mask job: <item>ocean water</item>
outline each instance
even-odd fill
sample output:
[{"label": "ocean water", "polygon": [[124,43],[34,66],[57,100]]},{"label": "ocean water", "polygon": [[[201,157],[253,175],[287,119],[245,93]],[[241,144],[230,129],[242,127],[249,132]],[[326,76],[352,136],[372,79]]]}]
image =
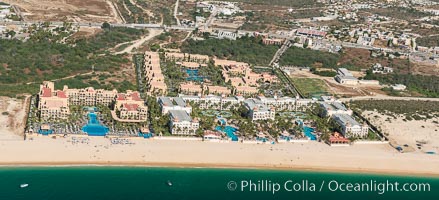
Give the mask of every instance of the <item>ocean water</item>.
[{"label": "ocean water", "polygon": [[[363,174],[318,172],[308,171],[291,171],[247,169],[222,169],[188,168],[134,167],[1,167],[0,172],[0,200],[30,199],[37,200],[121,200],[155,199],[166,200],[200,199],[219,200],[238,199],[242,200],[249,199],[256,200],[261,199],[320,199],[331,200],[348,199],[352,200],[373,199],[439,199],[439,178],[423,177]],[[392,191],[379,192],[379,190],[369,191],[340,191],[336,188],[345,188],[340,184],[371,183],[376,183],[376,188],[379,182],[392,182],[416,184],[425,183],[429,184],[429,191],[400,192]],[[25,182],[30,186],[23,188],[19,186]],[[279,184],[279,191],[273,192]],[[169,186],[168,181],[173,185]],[[327,186],[331,182],[331,187]],[[316,187],[312,187],[313,183]]]}]

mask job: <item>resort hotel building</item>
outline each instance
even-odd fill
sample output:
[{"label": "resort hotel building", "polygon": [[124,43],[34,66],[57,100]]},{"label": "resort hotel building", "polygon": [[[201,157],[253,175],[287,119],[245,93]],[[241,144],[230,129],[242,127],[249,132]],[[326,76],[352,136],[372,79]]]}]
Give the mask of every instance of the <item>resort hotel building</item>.
[{"label": "resort hotel building", "polygon": [[170,121],[169,122],[169,127],[172,135],[195,135],[197,130],[199,127],[199,123],[197,119],[192,119],[190,115],[192,111],[192,107],[181,97],[159,97],[158,102],[161,108],[163,114],[169,114]]},{"label": "resort hotel building", "polygon": [[116,117],[112,117],[114,118],[117,117],[119,121],[130,122],[139,122],[146,121],[147,119],[147,115],[148,109],[146,105],[145,107],[145,102],[140,98],[140,94],[138,92],[134,92],[130,90],[129,90],[125,93],[119,93],[117,96],[114,108],[115,114],[116,112]]},{"label": "resort hotel building", "polygon": [[241,96],[225,97],[212,95],[202,96],[198,96],[180,95],[181,98],[187,102],[192,102],[198,105],[200,109],[206,109],[225,110],[229,110],[233,108],[237,108],[245,99]]},{"label": "resort hotel building", "polygon": [[226,82],[230,82],[234,89],[233,93],[237,95],[250,96],[256,95],[259,91],[258,89],[259,83],[257,82],[266,82],[270,83],[278,81],[277,77],[268,73],[263,73],[261,74],[253,72],[248,63],[233,61],[230,60],[214,59],[214,65],[222,68],[222,75],[225,81]]},{"label": "resort hotel building", "polygon": [[260,100],[256,99],[248,99],[244,101],[244,104],[248,110],[248,116],[253,120],[251,121],[260,120],[266,120],[270,119],[274,120],[275,118],[275,108],[273,107],[269,107],[262,103]]},{"label": "resort hotel building", "polygon": [[71,89],[66,86],[63,87],[63,90],[55,90],[53,82],[46,81],[40,86],[40,90],[38,94],[38,106],[40,118],[44,121],[50,120],[67,119],[70,114],[70,105],[89,106],[94,106],[101,105],[111,107],[114,105],[114,109],[112,112],[113,119],[128,122],[138,122],[147,120],[147,106],[145,105],[138,92],[128,91],[125,93],[118,93],[117,90],[107,90],[99,89],[97,90],[91,87],[79,89]]},{"label": "resort hotel building", "polygon": [[168,52],[166,53],[165,54],[165,59],[169,61],[182,62],[192,62],[197,63],[204,64],[209,62],[209,56],[205,55],[194,54],[180,53]]},{"label": "resort hotel building", "polygon": [[65,85],[63,88],[64,93],[65,92],[69,99],[71,105],[93,106],[98,105],[103,105],[108,106],[115,102],[114,101],[114,100],[117,94],[117,90],[106,90],[100,89],[96,90],[92,87],[90,87],[79,89],[73,89],[67,88],[69,87]]},{"label": "resort hotel building", "polygon": [[345,107],[341,102],[335,101],[329,102],[321,102],[320,105],[323,111],[321,114],[325,117],[331,117],[340,127],[340,131],[343,136],[347,137],[351,136],[358,137],[362,137],[367,136],[369,128],[367,125],[363,125],[358,122],[352,117],[353,111]]},{"label": "resort hotel building", "polygon": [[193,82],[185,82],[180,84],[180,93],[191,95],[195,95],[202,94],[203,90],[202,86]]},{"label": "resort hotel building", "polygon": [[166,114],[169,113],[170,110],[179,110],[184,111],[189,114],[192,112],[192,108],[183,98],[179,97],[159,97],[158,100],[158,102],[161,108],[162,112],[162,114]]},{"label": "resort hotel building", "polygon": [[203,92],[205,94],[210,94],[221,95],[227,96],[232,94],[232,92],[229,88],[222,86],[216,86],[208,85],[204,85]]},{"label": "resort hotel building", "polygon": [[147,89],[147,93],[150,94],[166,94],[168,89],[166,84],[165,83],[164,75],[162,73],[160,65],[160,58],[158,53],[154,52],[150,52],[146,51],[144,55],[144,65],[143,72],[144,80],[147,84],[148,88]]},{"label": "resort hotel building", "polygon": [[294,98],[290,97],[282,97],[280,98],[276,96],[272,98],[268,98],[261,95],[255,98],[260,101],[260,102],[268,107],[273,107],[278,111],[302,111],[312,105],[312,103],[315,103],[316,101],[312,99],[303,99],[298,97]]},{"label": "resort hotel building", "polygon": [[330,117],[335,114],[343,114],[352,115],[352,110],[346,108],[342,103],[337,101],[326,103],[328,102],[321,102],[320,105],[322,109],[323,107],[323,114],[322,112],[323,117]]},{"label": "resort hotel building", "polygon": [[335,121],[341,128],[340,128],[341,133],[346,137],[352,136],[357,137],[363,137],[367,136],[369,128],[369,126],[367,125],[363,125],[358,122],[351,116],[347,114],[335,114],[331,116]]},{"label": "resort hotel building", "polygon": [[197,119],[192,119],[188,113],[182,110],[170,110],[169,112],[170,116],[170,120],[169,125],[171,133],[171,134],[176,135],[195,135],[199,127],[199,123]]},{"label": "resort hotel building", "polygon": [[39,116],[43,121],[48,120],[67,119],[70,114],[69,104],[69,100],[65,92],[60,90],[55,91],[54,87],[54,83],[46,81],[40,86],[40,90],[38,94],[38,102]]}]

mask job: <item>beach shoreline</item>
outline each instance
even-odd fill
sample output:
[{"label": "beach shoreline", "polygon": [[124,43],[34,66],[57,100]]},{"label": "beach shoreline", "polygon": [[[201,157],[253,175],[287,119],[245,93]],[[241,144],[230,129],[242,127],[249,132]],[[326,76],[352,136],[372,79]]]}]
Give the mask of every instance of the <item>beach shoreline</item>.
[{"label": "beach shoreline", "polygon": [[88,137],[87,143],[72,143],[72,138],[59,138],[55,139],[40,136],[30,140],[0,141],[0,167],[22,167],[83,166],[167,167],[186,168],[218,168],[305,171],[378,174],[406,176],[414,176],[439,177],[439,156],[417,153],[399,153],[387,144],[360,144],[347,147],[331,147],[325,144],[313,142],[302,144],[243,144],[234,142],[226,143],[220,143],[196,141],[156,140],[132,139],[133,145],[112,144],[109,139],[105,138]]},{"label": "beach shoreline", "polygon": [[167,168],[206,169],[224,169],[263,170],[285,171],[298,172],[312,172],[335,173],[350,173],[354,174],[377,175],[385,175],[409,177],[418,177],[439,178],[439,173],[419,173],[412,171],[402,171],[378,170],[362,169],[336,168],[325,168],[317,166],[304,166],[282,167],[259,165],[247,166],[238,164],[234,165],[214,164],[216,165],[193,163],[152,163],[130,162],[117,163],[99,162],[90,163],[88,162],[49,162],[41,163],[37,162],[31,163],[24,162],[20,163],[6,163],[0,162],[0,168],[16,168],[39,167],[58,167],[62,168],[67,167],[135,167],[158,168]]}]

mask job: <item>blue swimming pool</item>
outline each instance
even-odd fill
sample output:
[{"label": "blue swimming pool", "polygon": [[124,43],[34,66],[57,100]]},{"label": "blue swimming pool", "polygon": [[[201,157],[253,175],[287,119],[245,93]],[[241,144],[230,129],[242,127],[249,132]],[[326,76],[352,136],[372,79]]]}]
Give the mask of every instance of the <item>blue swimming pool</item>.
[{"label": "blue swimming pool", "polygon": [[89,120],[87,125],[83,126],[82,131],[87,133],[90,136],[106,136],[109,130],[109,128],[105,126],[100,124],[98,119],[97,118],[97,114],[95,113],[89,113],[88,116]]},{"label": "blue swimming pool", "polygon": [[230,138],[231,138],[232,141],[238,141],[238,137],[234,134],[237,130],[236,128],[229,126],[225,126],[224,128],[220,126],[216,126],[215,130],[220,131],[226,133],[226,135]]},{"label": "blue swimming pool", "polygon": [[219,119],[221,125],[226,125],[226,121],[223,119]]},{"label": "blue swimming pool", "polygon": [[303,127],[303,128],[305,135],[309,138],[311,139],[309,140],[316,140],[316,136],[313,134],[314,130],[313,128],[306,126]]},{"label": "blue swimming pool", "polygon": [[39,131],[38,129],[38,133],[44,135],[48,135],[53,133],[53,130],[44,130],[40,129]]},{"label": "blue swimming pool", "polygon": [[138,134],[140,138],[141,137],[142,137],[146,139],[154,137],[153,136],[153,134],[151,133],[140,133]]},{"label": "blue swimming pool", "polygon": [[205,79],[201,76],[199,76],[199,73],[198,69],[186,69],[186,72],[188,76],[186,79],[188,81],[198,81],[200,82],[204,80]]}]

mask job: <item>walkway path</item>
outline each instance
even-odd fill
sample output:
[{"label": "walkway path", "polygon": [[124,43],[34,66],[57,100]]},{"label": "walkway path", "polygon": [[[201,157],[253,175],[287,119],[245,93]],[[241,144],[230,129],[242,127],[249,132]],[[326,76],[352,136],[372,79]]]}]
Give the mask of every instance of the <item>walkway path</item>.
[{"label": "walkway path", "polygon": [[119,9],[115,3],[110,1],[106,1],[111,8],[113,13],[115,16],[116,21],[119,23],[121,22],[125,24],[126,22],[121,13]]},{"label": "walkway path", "polygon": [[133,16],[132,12],[131,11],[126,4],[124,0],[123,2],[122,2],[125,9],[126,10],[127,10],[129,16]]},{"label": "walkway path", "polygon": [[[88,75],[93,73],[93,71],[89,72],[83,73],[80,73],[73,75],[68,76],[56,79],[49,80],[53,82],[61,80],[73,78],[77,76]],[[41,83],[39,82],[27,82],[29,83],[25,83],[28,85],[37,83]]]},{"label": "walkway path", "polygon": [[181,25],[180,21],[177,16],[178,12],[179,0],[177,0],[175,5],[174,12],[174,18],[176,19],[177,23],[178,26],[182,26]]}]

